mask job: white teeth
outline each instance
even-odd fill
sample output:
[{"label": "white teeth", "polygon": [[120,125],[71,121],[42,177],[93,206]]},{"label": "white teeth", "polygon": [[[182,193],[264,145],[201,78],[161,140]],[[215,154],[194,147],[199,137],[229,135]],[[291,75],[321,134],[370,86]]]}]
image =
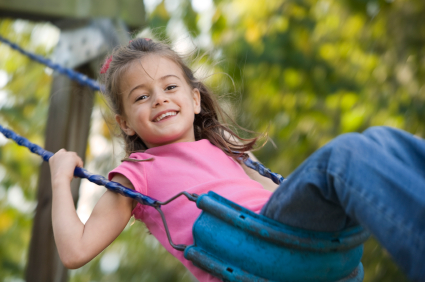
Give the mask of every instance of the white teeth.
[{"label": "white teeth", "polygon": [[157,122],[168,116],[172,116],[177,115],[177,112],[167,112],[161,115],[153,121]]}]

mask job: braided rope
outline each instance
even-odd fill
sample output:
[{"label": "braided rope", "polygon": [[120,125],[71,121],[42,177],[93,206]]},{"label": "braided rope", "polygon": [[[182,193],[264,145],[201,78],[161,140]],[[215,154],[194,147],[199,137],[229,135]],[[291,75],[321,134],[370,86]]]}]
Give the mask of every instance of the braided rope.
[{"label": "braided rope", "polygon": [[[131,189],[127,188],[120,184],[116,182],[109,181],[104,177],[100,175],[96,175],[91,173],[83,168],[76,167],[74,172],[74,176],[88,179],[89,181],[101,186],[105,186],[109,190],[134,199],[141,204],[155,207],[158,205],[156,200]],[[32,152],[42,157],[44,161],[48,162],[50,158],[54,155],[52,152],[45,150],[39,146],[30,142],[29,140],[23,137],[18,135],[11,130],[7,129],[0,125],[0,132],[6,137],[13,140],[18,144],[22,146],[26,147]]]},{"label": "braided rope", "polygon": [[87,76],[68,68],[62,66],[58,64],[53,62],[49,59],[43,57],[39,55],[34,54],[23,49],[18,45],[8,40],[1,36],[0,37],[0,41],[8,45],[13,49],[18,51],[22,54],[37,62],[41,63],[54,70],[69,77],[71,79],[78,82],[80,85],[87,86],[96,91],[100,91],[103,89],[103,85],[100,84],[96,81],[87,77]]},{"label": "braided rope", "polygon": [[247,158],[244,162],[246,166],[254,170],[255,170],[261,175],[265,177],[270,178],[273,182],[277,184],[281,184],[284,180],[285,178],[279,174],[273,172],[260,163],[254,161],[249,158]]}]

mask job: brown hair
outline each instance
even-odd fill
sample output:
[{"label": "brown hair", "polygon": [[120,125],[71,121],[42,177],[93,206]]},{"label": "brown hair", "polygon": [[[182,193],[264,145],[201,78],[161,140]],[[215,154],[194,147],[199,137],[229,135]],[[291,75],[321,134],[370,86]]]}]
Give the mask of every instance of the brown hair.
[{"label": "brown hair", "polygon": [[[155,42],[149,39],[139,38],[133,40],[126,46],[119,47],[113,51],[112,56],[105,62],[110,65],[102,68],[103,79],[105,87],[103,91],[109,99],[109,103],[112,110],[115,114],[124,115],[123,101],[119,83],[121,78],[125,73],[133,61],[140,60],[147,55],[158,55],[169,59],[178,65],[182,70],[186,81],[192,89],[196,88],[199,90],[201,98],[201,112],[195,115],[194,124],[194,128],[195,140],[206,139],[219,148],[226,154],[237,160],[241,157],[246,158],[245,152],[251,150],[259,137],[246,139],[241,137],[226,125],[219,121],[225,119],[229,120],[239,128],[247,132],[251,132],[240,127],[221,109],[212,92],[208,89],[204,83],[196,78],[191,70],[177,53],[167,44],[160,42]],[[121,135],[124,137],[126,157],[135,152],[148,149],[142,139],[136,134],[132,136],[127,135],[121,129]]]}]

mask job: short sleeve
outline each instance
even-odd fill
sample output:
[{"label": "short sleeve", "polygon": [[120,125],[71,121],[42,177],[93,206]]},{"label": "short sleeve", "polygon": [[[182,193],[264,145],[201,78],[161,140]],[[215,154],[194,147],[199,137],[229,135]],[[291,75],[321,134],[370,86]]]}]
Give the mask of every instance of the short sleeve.
[{"label": "short sleeve", "polygon": [[[124,161],[117,167],[111,171],[110,171],[108,175],[108,179],[110,180],[117,174],[121,174],[129,180],[132,184],[135,190],[136,191],[145,195],[147,195],[146,178],[145,167],[144,169],[145,162],[130,162]],[[138,219],[142,220],[143,214],[144,206],[138,203],[134,209],[133,208],[132,214]],[[131,155],[132,158],[139,158],[141,157],[134,154]]]}]

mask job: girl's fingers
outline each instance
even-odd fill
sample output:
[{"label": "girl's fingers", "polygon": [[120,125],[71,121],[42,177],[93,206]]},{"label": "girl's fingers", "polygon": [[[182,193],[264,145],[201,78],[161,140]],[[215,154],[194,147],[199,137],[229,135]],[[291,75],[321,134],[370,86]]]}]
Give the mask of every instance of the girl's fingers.
[{"label": "girl's fingers", "polygon": [[49,161],[50,164],[54,165],[69,164],[65,166],[68,166],[74,164],[74,166],[82,167],[85,165],[84,164],[81,158],[74,152],[69,151],[69,152],[64,149],[59,149]]}]

